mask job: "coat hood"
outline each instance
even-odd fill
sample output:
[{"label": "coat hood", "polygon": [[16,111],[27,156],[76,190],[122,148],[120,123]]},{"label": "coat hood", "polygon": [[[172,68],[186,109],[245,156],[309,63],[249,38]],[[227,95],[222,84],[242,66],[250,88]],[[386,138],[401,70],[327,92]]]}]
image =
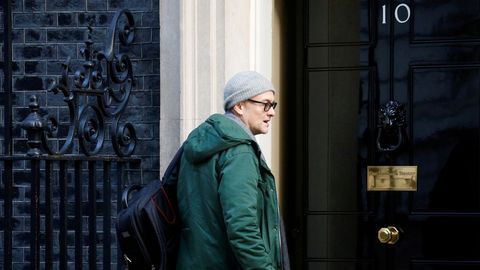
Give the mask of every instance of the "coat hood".
[{"label": "coat hood", "polygon": [[192,163],[199,163],[209,158],[217,153],[234,146],[241,144],[256,144],[237,122],[224,115],[218,114],[214,114],[190,133],[184,147],[184,155],[187,160]]}]

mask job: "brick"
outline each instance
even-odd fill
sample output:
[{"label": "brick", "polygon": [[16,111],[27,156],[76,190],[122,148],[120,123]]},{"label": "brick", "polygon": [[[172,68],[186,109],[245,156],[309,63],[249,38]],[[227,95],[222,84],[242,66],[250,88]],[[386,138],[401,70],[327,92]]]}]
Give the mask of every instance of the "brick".
[{"label": "brick", "polygon": [[43,0],[25,0],[24,3],[24,11],[28,12],[37,11],[44,11],[45,9],[45,1]]},{"label": "brick", "polygon": [[22,90],[20,91],[29,90],[43,90],[43,81],[40,77],[32,76],[26,76],[22,78],[17,78],[14,83],[14,88],[17,90]]},{"label": "brick", "polygon": [[23,10],[23,1],[13,1],[11,2],[13,6],[12,7],[12,11],[15,12],[22,12]]},{"label": "brick", "polygon": [[[141,142],[143,143],[138,144],[137,147],[138,151],[144,153],[149,153],[147,152],[152,150],[150,149],[159,149],[159,145],[157,140],[145,140]],[[148,150],[149,149],[151,150]]]},{"label": "brick", "polygon": [[31,13],[25,14],[21,13],[17,14],[13,13],[13,27],[15,28],[30,27],[49,27],[54,26],[56,21],[56,17],[54,14],[36,13]]},{"label": "brick", "polygon": [[19,154],[26,153],[29,149],[27,145],[27,140],[20,139],[16,140],[18,139],[14,140],[14,144],[13,149],[14,147],[14,153]]},{"label": "brick", "polygon": [[45,74],[46,72],[46,62],[44,61],[26,61],[25,64],[25,74]]},{"label": "brick", "polygon": [[[159,24],[158,19],[159,21],[159,13],[157,12],[146,12],[142,14],[142,26],[148,27],[150,28]],[[155,10],[154,8],[153,10]]]},{"label": "brick", "polygon": [[137,138],[142,140],[147,139],[154,139],[153,135],[154,133],[153,129],[152,124],[141,124],[133,123],[136,133]]},{"label": "brick", "polygon": [[107,9],[107,2],[104,0],[87,0],[87,10],[90,11],[102,11]]},{"label": "brick", "polygon": [[17,125],[13,127],[12,134],[13,137],[21,137],[21,135],[23,131],[20,126]]},{"label": "brick", "polygon": [[14,246],[18,248],[19,247],[29,247],[30,239],[30,233],[28,232],[13,232],[12,241]]},{"label": "brick", "polygon": [[28,43],[38,43],[42,42],[45,43],[46,41],[46,30],[44,29],[26,29],[25,32],[25,42]]},{"label": "brick", "polygon": [[144,88],[144,80],[143,76],[141,77],[135,76],[134,79],[134,90],[143,90]]},{"label": "brick", "polygon": [[[12,198],[17,200],[21,198],[20,197],[19,188],[15,186],[14,185],[10,191],[9,189],[10,195],[11,193]],[[3,203],[4,195],[3,182],[4,180],[3,180],[2,183],[2,190],[0,193],[0,199],[2,199],[2,203]],[[4,215],[4,209],[2,206],[2,218]],[[0,227],[1,228],[3,229],[3,222],[0,222],[0,223],[2,227]],[[3,176],[2,179],[3,179],[5,179],[5,176]],[[3,172],[3,167],[2,169],[2,174]]]},{"label": "brick", "polygon": [[160,85],[160,78],[157,76],[145,76],[145,89],[156,90],[154,89],[159,89]]},{"label": "brick", "polygon": [[148,106],[138,107],[131,106],[126,109],[127,110],[124,114],[124,115],[130,122],[135,123],[156,123],[156,120],[155,120],[148,116],[155,115],[159,115],[159,108],[157,107],[146,107]]},{"label": "brick", "polygon": [[58,16],[58,25],[61,26],[75,26],[77,25],[76,20],[76,14],[72,13],[59,13]]},{"label": "brick", "polygon": [[133,91],[131,95],[129,101],[131,107],[133,105],[138,106],[151,106],[151,92],[149,91]]},{"label": "brick", "polygon": [[[61,92],[57,93],[59,94],[54,94],[53,92],[49,92],[47,95],[47,105],[51,107],[53,107],[51,113],[54,113],[53,109],[54,110],[65,109],[69,108],[67,106],[67,104],[64,100],[64,94]],[[66,120],[68,116],[68,113],[65,117]],[[65,111],[68,112],[68,111],[69,110]]]},{"label": "brick", "polygon": [[13,51],[13,56],[15,60],[20,59],[18,60],[27,59],[51,59],[55,57],[56,52],[56,48],[52,46],[30,45],[25,46],[21,45],[17,45],[16,47],[14,44]]},{"label": "brick", "polygon": [[24,41],[24,30],[22,29],[14,29],[12,32],[12,40],[14,44],[21,43],[25,42]]},{"label": "brick", "polygon": [[122,53],[128,54],[130,56],[131,60],[137,60],[142,58],[142,46],[139,44],[133,44],[129,46],[125,46],[121,45],[120,46],[119,50],[121,54]]},{"label": "brick", "polygon": [[106,28],[94,28],[94,30],[92,34],[92,39],[95,43],[95,47],[102,47],[102,49],[104,45],[102,44],[105,42],[106,34]]},{"label": "brick", "polygon": [[[47,64],[47,74],[52,75],[58,75],[62,74],[62,67],[61,63],[65,62],[63,61],[48,61]],[[58,57],[64,59],[67,57]],[[63,45],[62,47],[64,47]]]},{"label": "brick", "polygon": [[151,6],[151,0],[138,0],[134,1],[128,0],[108,0],[109,6],[112,9],[127,8],[133,11],[146,11],[150,10]]},{"label": "brick", "polygon": [[153,59],[153,73],[156,74],[160,74],[160,60],[158,59]]},{"label": "brick", "polygon": [[142,161],[142,165],[146,165],[148,167],[154,167],[159,164],[159,157],[157,156],[145,156]]},{"label": "brick", "polygon": [[82,13],[78,14],[78,22],[79,26],[84,26],[84,27],[88,26],[92,23],[93,26],[109,26],[110,23],[113,16],[110,16],[104,13],[94,13],[89,12],[85,13]]},{"label": "brick", "polygon": [[64,28],[62,29],[52,29],[47,31],[47,41],[52,43],[55,42],[66,42],[70,43],[75,42],[80,42],[84,41],[85,35],[85,31],[81,29],[73,28]]},{"label": "brick", "polygon": [[143,178],[144,179],[143,181],[145,184],[152,181],[160,178],[160,174],[158,170],[154,170],[156,171],[149,171],[144,173]]},{"label": "brick", "polygon": [[24,72],[24,66],[19,64],[19,61],[14,61],[16,62],[12,62],[12,69],[13,75],[22,75]]},{"label": "brick", "polygon": [[157,44],[153,43],[155,44],[144,44],[142,47],[142,56],[148,59],[158,59],[159,57],[159,46],[158,42]]},{"label": "brick", "polygon": [[[0,92],[0,106],[4,106],[6,101],[6,97],[5,96],[6,94],[2,92]],[[0,133],[0,136],[4,135],[2,134],[4,133]],[[12,97],[16,94],[14,92]],[[0,122],[2,125],[3,123],[4,122]],[[0,164],[2,164],[1,162]]]},{"label": "brick", "polygon": [[[30,214],[31,210],[31,205],[29,201],[24,201],[26,202],[14,202],[13,205],[13,216],[17,217],[22,216],[27,216]],[[27,178],[28,180],[30,177],[30,175],[28,175]]]},{"label": "brick", "polygon": [[160,41],[160,29],[158,28],[152,28],[152,37],[151,42],[155,43],[159,43]]},{"label": "brick", "polygon": [[132,67],[134,71],[135,70],[137,74],[152,74],[153,72],[153,61],[149,60],[145,60],[147,61],[135,61],[132,63]]},{"label": "brick", "polygon": [[111,19],[113,19],[105,14],[100,14],[98,17],[98,25],[110,25]]},{"label": "brick", "polygon": [[160,106],[160,94],[159,92],[156,92],[152,93],[152,106]]},{"label": "brick", "polygon": [[86,4],[85,0],[49,0],[48,2],[47,0],[46,10],[49,11],[84,11],[85,9]]},{"label": "brick", "polygon": [[135,37],[134,42],[148,43],[152,41],[152,32],[151,28],[136,28],[135,31]]},{"label": "brick", "polygon": [[12,250],[12,254],[14,258],[20,258],[19,262],[23,262],[25,250],[24,248],[20,248],[14,247]]}]

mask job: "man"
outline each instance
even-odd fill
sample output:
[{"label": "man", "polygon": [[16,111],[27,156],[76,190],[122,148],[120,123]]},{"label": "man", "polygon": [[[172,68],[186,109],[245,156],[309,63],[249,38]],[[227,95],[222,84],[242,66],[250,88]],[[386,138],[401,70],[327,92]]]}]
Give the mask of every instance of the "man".
[{"label": "man", "polygon": [[275,115],[275,91],[271,82],[255,71],[245,71],[236,74],[226,84],[224,90],[224,103],[225,115],[215,114],[211,116],[191,133],[185,143],[181,164],[177,193],[179,210],[182,226],[177,264],[177,269],[283,269],[281,246],[280,222],[274,177],[264,160],[254,135],[267,133],[272,119]]}]

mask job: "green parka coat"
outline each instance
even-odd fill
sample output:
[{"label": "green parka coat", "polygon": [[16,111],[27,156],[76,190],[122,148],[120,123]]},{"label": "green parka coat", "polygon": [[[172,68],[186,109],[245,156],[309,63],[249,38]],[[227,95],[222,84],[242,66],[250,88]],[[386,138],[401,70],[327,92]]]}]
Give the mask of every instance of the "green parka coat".
[{"label": "green parka coat", "polygon": [[182,226],[177,264],[177,269],[191,270],[196,269],[282,269],[281,256],[278,205],[274,177],[261,155],[258,145],[248,133],[234,120],[224,115],[214,114],[193,131],[186,141],[182,158],[177,192],[179,210]]}]

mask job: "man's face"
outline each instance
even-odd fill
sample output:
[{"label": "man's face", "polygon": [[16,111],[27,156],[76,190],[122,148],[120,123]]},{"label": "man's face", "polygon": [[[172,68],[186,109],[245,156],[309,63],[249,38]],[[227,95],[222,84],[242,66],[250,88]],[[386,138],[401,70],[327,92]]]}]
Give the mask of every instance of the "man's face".
[{"label": "man's face", "polygon": [[253,97],[236,105],[241,111],[240,118],[250,130],[254,134],[252,135],[264,134],[268,133],[270,123],[271,119],[275,116],[275,112],[273,106],[266,111],[265,110],[265,104],[270,104],[266,107],[273,105],[271,104],[274,103],[274,91],[268,91]]}]

